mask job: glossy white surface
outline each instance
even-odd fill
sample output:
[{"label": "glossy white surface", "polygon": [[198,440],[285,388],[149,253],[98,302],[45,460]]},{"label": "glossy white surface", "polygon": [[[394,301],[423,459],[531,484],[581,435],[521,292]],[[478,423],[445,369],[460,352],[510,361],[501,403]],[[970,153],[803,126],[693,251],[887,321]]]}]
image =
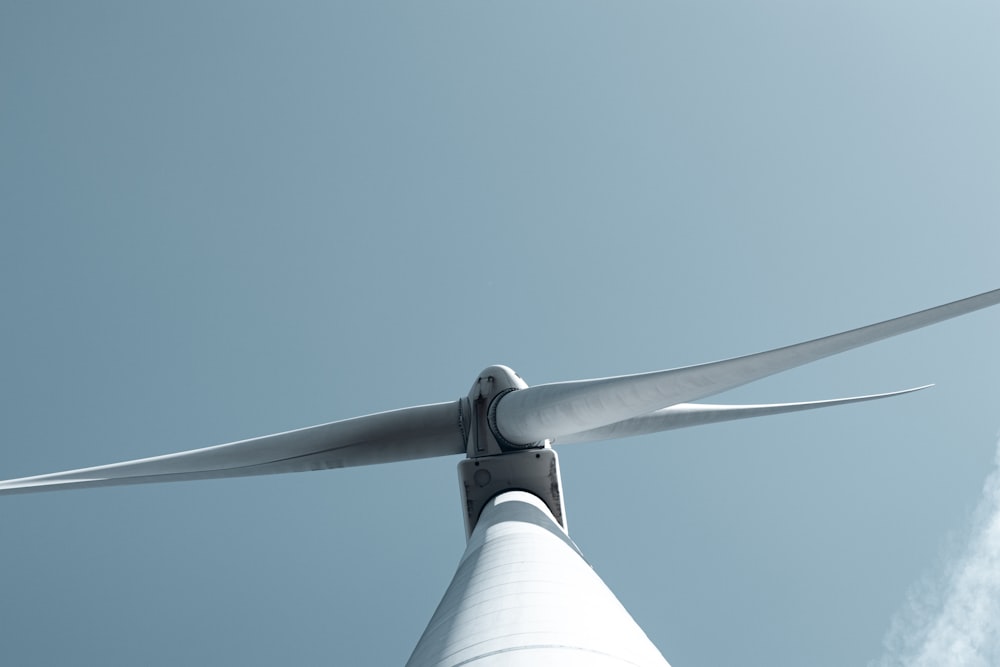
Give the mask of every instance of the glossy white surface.
[{"label": "glossy white surface", "polygon": [[658,410],[635,418],[614,423],[607,426],[562,437],[555,444],[566,444],[615,439],[682,428],[735,420],[789,413],[813,409],[864,402],[897,396],[926,389],[934,385],[923,386],[899,391],[864,396],[791,403],[744,405],[719,405],[683,403]]},{"label": "glossy white surface", "polygon": [[510,491],[489,501],[470,539],[455,576],[409,660],[408,667],[509,666],[667,666],[667,662],[557,524],[542,502],[526,492]]},{"label": "glossy white surface", "polygon": [[251,439],[160,456],[74,470],[0,481],[0,494],[76,488],[287,473],[357,466],[463,453],[465,444],[458,422],[458,403],[452,402],[419,406],[364,416]]},{"label": "glossy white surface", "polygon": [[506,439],[518,443],[528,443],[548,439],[557,440],[564,436],[598,428],[646,414],[659,409],[707,397],[780,372],[1000,303],[1000,288],[974,296],[867,326],[763,352],[710,363],[647,373],[587,380],[539,385],[505,395],[499,402],[496,411],[497,426]]}]

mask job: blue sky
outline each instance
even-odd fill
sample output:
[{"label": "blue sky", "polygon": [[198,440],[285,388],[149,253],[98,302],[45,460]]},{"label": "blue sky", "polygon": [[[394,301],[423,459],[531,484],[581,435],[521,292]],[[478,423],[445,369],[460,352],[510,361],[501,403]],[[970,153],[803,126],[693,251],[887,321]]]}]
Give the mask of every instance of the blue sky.
[{"label": "blue sky", "polygon": [[[0,5],[0,240],[2,477],[15,477],[203,446],[409,405],[459,398],[484,366],[504,362],[533,384],[667,368],[748,353],[846,329],[998,287],[1000,145],[998,7],[987,2],[705,3],[216,3],[190,8],[144,3],[6,3]],[[843,665],[895,660],[882,643],[921,586],[938,591],[962,559],[994,460],[1000,417],[1000,312],[982,312],[730,392],[720,402],[806,401],[938,383],[935,389],[887,401],[560,450],[571,535],[674,667],[724,664]],[[464,545],[454,459],[322,473],[8,497],[0,505],[0,643],[10,664],[402,664],[442,595]]]}]

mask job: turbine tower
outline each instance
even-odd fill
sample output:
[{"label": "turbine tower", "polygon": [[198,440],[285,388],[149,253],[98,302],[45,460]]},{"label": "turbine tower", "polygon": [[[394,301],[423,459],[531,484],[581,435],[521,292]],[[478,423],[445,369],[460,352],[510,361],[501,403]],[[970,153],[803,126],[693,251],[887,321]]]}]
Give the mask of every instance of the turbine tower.
[{"label": "turbine tower", "polygon": [[454,577],[406,665],[413,667],[491,667],[512,665],[583,666],[668,665],[664,658],[586,561],[569,535],[558,460],[554,445],[613,439],[710,423],[819,408],[895,396],[925,388],[821,401],[758,405],[714,405],[689,403],[786,370],[1000,303],[1000,289],[864,327],[760,353],[705,364],[632,375],[529,386],[511,369],[497,364],[480,373],[467,396],[456,401],[409,407],[216,446],[101,466],[0,481],[0,494],[296,472],[348,467],[465,453],[458,469],[467,545]]}]

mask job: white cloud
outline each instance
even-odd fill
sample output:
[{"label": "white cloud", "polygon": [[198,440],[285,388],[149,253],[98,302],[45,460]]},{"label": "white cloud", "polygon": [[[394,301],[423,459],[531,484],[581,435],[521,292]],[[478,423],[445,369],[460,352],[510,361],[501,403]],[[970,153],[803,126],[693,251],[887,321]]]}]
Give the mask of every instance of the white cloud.
[{"label": "white cloud", "polygon": [[878,664],[882,667],[904,665],[908,667],[988,667],[1000,665],[1000,443],[998,443],[997,467],[985,482],[981,501],[975,513],[968,543],[948,569],[943,580],[938,583],[924,581],[911,595],[906,606],[893,621],[885,641],[886,653]]}]

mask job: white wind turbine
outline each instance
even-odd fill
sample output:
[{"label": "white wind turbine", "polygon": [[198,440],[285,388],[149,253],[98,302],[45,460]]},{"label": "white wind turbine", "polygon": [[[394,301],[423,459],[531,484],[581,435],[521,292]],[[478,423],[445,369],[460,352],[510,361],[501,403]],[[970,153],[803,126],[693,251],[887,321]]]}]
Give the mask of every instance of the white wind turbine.
[{"label": "white wind turbine", "polygon": [[760,353],[688,367],[625,376],[529,386],[507,366],[490,366],[479,375],[467,396],[456,401],[405,408],[227,444],[132,461],[4,481],[0,481],[0,494],[320,470],[466,453],[458,468],[468,542],[456,574],[407,663],[414,667],[525,665],[666,665],[664,658],[588,564],[568,535],[557,455],[550,445],[611,439],[697,425],[872,400],[915,391],[924,387],[888,393],[822,401],[761,405],[713,405],[688,403],[826,357],[1000,303],[1000,289],[872,325]]}]

